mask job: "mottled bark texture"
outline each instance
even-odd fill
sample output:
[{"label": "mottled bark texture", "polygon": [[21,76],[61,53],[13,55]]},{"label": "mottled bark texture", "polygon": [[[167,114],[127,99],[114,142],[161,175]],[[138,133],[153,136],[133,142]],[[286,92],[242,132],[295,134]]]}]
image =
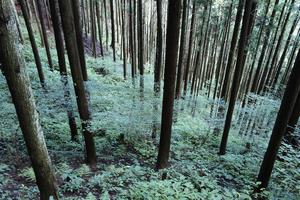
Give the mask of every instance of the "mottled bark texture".
[{"label": "mottled bark texture", "polygon": [[39,122],[39,117],[37,112],[33,93],[30,84],[29,78],[25,70],[25,63],[17,47],[17,33],[13,16],[11,1],[4,0],[0,0],[0,61],[2,64],[2,69],[6,79],[15,107],[20,126],[22,131],[28,152],[36,178],[37,185],[40,191],[40,199],[47,200],[52,196],[54,199],[58,199],[55,177],[51,162],[49,157],[44,138],[42,129]]}]

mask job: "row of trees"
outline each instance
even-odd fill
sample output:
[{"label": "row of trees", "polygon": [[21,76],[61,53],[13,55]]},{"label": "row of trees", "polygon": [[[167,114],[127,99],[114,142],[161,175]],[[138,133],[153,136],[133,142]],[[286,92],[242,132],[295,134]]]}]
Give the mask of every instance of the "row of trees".
[{"label": "row of trees", "polygon": [[[84,38],[91,38],[92,55],[97,58],[97,45],[100,45],[100,55],[104,57],[104,52],[112,49],[113,60],[119,52],[123,62],[124,78],[127,78],[129,60],[131,64],[131,74],[133,79],[140,75],[141,95],[144,85],[143,77],[145,73],[144,64],[149,62],[154,64],[154,94],[159,97],[161,77],[164,76],[163,105],[160,142],[156,168],[161,169],[168,166],[173,117],[174,99],[188,98],[188,93],[192,96],[197,96],[200,91],[206,91],[205,95],[217,101],[222,100],[229,104],[226,113],[224,105],[217,103],[213,109],[217,111],[217,115],[226,116],[219,153],[221,155],[225,154],[233,113],[238,101],[242,106],[256,104],[248,99],[249,91],[263,96],[271,89],[279,90],[282,85],[287,85],[271,138],[258,178],[261,183],[259,189],[267,186],[282,138],[287,131],[292,132],[299,118],[300,64],[298,49],[299,29],[298,32],[299,11],[295,12],[295,0],[272,2],[268,0],[262,3],[252,0],[230,0],[218,5],[215,1],[179,0],[166,2],[161,0],[151,1],[132,0],[100,1],[56,0],[40,1],[18,0],[23,15],[35,60],[41,87],[46,88],[46,80],[44,76],[40,57],[35,39],[33,21],[37,23],[46,52],[50,71],[54,69],[50,52],[47,31],[53,31],[59,63],[59,67],[64,95],[64,103],[69,121],[72,140],[78,140],[73,108],[70,102],[71,95],[65,55],[65,47],[67,52],[85,144],[85,160],[93,168],[96,164],[96,147],[90,127],[91,116],[88,99],[89,95],[86,85],[88,77],[85,59]],[[8,84],[16,109],[21,127],[36,176],[42,199],[48,199],[50,195],[58,199],[54,174],[39,122],[29,80],[25,72],[25,64],[17,47],[16,33],[19,33],[19,41],[23,40],[12,1],[0,0],[0,63]],[[165,9],[169,10],[167,16],[162,15]]]}]

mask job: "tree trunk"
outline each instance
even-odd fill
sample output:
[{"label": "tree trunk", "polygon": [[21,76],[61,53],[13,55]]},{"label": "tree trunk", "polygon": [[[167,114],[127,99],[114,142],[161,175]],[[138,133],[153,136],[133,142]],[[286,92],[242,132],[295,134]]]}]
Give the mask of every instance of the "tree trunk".
[{"label": "tree trunk", "polygon": [[296,61],[292,70],[287,87],[285,91],[283,99],[277,117],[273,130],[269,143],[268,147],[263,160],[257,180],[260,184],[257,189],[257,191],[261,191],[259,190],[267,187],[270,179],[273,168],[281,142],[283,137],[286,132],[288,123],[291,116],[297,100],[300,90],[300,80],[299,76],[300,72],[300,52],[299,50],[297,56]]},{"label": "tree trunk", "polygon": [[157,0],[156,2],[157,6],[157,30],[156,49],[155,65],[154,70],[154,89],[155,93],[159,93],[160,91],[161,72],[162,58],[162,47],[163,43],[162,34],[162,4],[161,0]]},{"label": "tree trunk", "polygon": [[76,122],[72,104],[71,99],[70,87],[68,81],[67,74],[67,70],[65,58],[64,41],[63,42],[62,31],[60,25],[61,24],[59,12],[58,8],[58,4],[57,0],[50,0],[49,2],[50,6],[51,16],[55,38],[56,48],[58,57],[59,67],[62,82],[64,91],[64,98],[65,103],[64,104],[66,108],[68,117],[69,125],[71,133],[71,137],[73,141],[77,140],[78,134]]},{"label": "tree trunk", "polygon": [[39,117],[37,112],[33,93],[30,84],[29,78],[25,70],[25,64],[23,59],[16,47],[17,41],[15,40],[17,31],[16,32],[16,27],[12,26],[14,22],[11,1],[4,0],[0,0],[0,61],[2,64],[2,69],[8,85],[15,107],[17,115],[26,145],[33,169],[35,174],[36,180],[40,193],[40,200],[47,200],[51,197],[58,200],[58,196],[55,175],[46,146],[42,129],[39,122]]},{"label": "tree trunk", "polygon": [[59,4],[62,22],[65,39],[66,46],[69,59],[76,97],[79,113],[81,119],[82,125],[82,130],[84,137],[85,141],[86,155],[86,162],[92,166],[96,166],[96,152],[93,134],[90,130],[90,124],[91,116],[89,110],[89,106],[86,94],[84,82],[82,74],[79,56],[77,44],[76,39],[75,27],[74,22],[74,17],[71,9],[72,4],[70,0],[59,0]]},{"label": "tree trunk", "polygon": [[229,82],[229,78],[231,69],[232,67],[232,63],[234,59],[235,52],[238,39],[238,35],[240,26],[240,24],[242,17],[244,2],[244,0],[239,0],[239,4],[237,9],[237,13],[232,37],[230,49],[228,59],[225,73],[224,80],[221,92],[221,96],[220,97],[224,99],[226,95]]},{"label": "tree trunk", "polygon": [[188,6],[188,2],[187,0],[183,0],[183,10],[182,17],[181,30],[180,47],[179,54],[179,58],[177,70],[176,91],[175,89],[175,98],[178,99],[180,98],[181,87],[182,73],[183,66],[185,57],[186,43],[186,33],[187,15]]},{"label": "tree trunk", "polygon": [[74,19],[75,28],[77,45],[76,46],[78,47],[78,51],[80,60],[80,64],[83,77],[84,82],[85,81],[88,81],[87,67],[86,66],[85,53],[83,39],[82,29],[81,20],[79,3],[78,1],[80,0],[72,0],[72,7]]},{"label": "tree trunk", "polygon": [[190,28],[189,45],[187,58],[187,62],[184,74],[184,95],[186,95],[188,84],[189,75],[190,65],[192,57],[192,48],[194,40],[194,30],[195,24],[196,6],[196,0],[193,0],[192,16]]},{"label": "tree trunk", "polygon": [[98,32],[99,37],[100,51],[102,57],[104,56],[103,52],[102,31],[101,23],[100,10],[100,6],[99,4],[101,3],[97,2],[96,3],[96,14],[97,18]]},{"label": "tree trunk", "polygon": [[179,30],[180,24],[181,0],[174,1],[168,1],[168,17],[167,32],[166,55],[165,72],[164,79],[165,83],[164,84],[163,109],[162,114],[162,120],[160,141],[159,150],[157,161],[157,169],[162,169],[167,167],[168,163],[170,147],[173,112],[175,90],[176,69],[178,54]]},{"label": "tree trunk", "polygon": [[238,52],[235,70],[231,89],[231,93],[230,97],[228,110],[226,116],[225,124],[221,142],[219,154],[223,156],[226,152],[226,150],[227,142],[231,125],[233,113],[237,96],[240,85],[240,81],[243,70],[243,67],[246,55],[246,45],[249,32],[249,23],[251,14],[251,10],[253,2],[253,0],[246,0],[243,20],[242,27],[240,35],[239,43]]},{"label": "tree trunk", "polygon": [[51,58],[50,48],[48,40],[47,32],[43,16],[44,16],[43,13],[43,1],[41,0],[37,0],[37,5],[39,17],[42,31],[45,47],[48,61],[49,66],[51,71],[53,71],[52,56]]},{"label": "tree trunk", "polygon": [[42,67],[41,58],[40,60],[39,52],[35,39],[34,33],[29,19],[28,11],[26,7],[25,0],[19,0],[25,23],[27,28],[28,33],[31,45],[35,60],[35,62],[37,69],[39,77],[40,82],[42,87],[44,88],[45,86],[45,79]]},{"label": "tree trunk", "polygon": [[114,17],[114,11],[113,4],[113,0],[110,0],[110,5],[111,21],[111,28],[112,40],[111,44],[113,51],[113,60],[116,61],[115,45],[115,32]]}]

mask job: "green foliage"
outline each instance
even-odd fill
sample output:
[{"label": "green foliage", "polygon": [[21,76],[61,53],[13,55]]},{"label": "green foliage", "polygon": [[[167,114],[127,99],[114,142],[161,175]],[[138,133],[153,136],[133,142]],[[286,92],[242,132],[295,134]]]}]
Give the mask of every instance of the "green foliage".
[{"label": "green foliage", "polygon": [[30,167],[24,169],[20,172],[20,176],[24,177],[26,180],[33,182],[35,181],[35,175],[33,169]]}]

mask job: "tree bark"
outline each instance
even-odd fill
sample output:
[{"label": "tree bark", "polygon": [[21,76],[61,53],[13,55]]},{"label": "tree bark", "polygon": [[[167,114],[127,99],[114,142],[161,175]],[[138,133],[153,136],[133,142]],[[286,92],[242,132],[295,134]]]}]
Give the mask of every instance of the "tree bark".
[{"label": "tree bark", "polygon": [[40,200],[47,200],[51,197],[58,200],[58,196],[55,175],[48,152],[46,146],[42,129],[39,121],[39,117],[37,112],[33,93],[30,84],[29,78],[26,72],[24,61],[18,49],[16,49],[17,41],[15,40],[17,31],[14,25],[12,6],[10,1],[4,0],[0,0],[0,61],[2,64],[2,69],[8,85],[16,111],[19,122],[23,135],[31,162],[35,174],[36,180],[40,193]]},{"label": "tree bark", "polygon": [[45,79],[43,71],[42,66],[41,60],[39,55],[39,51],[36,43],[34,34],[29,17],[27,8],[26,7],[25,0],[19,0],[25,23],[27,28],[28,33],[32,49],[34,56],[35,62],[37,69],[40,82],[42,87],[44,88],[45,86]]},{"label": "tree bark", "polygon": [[51,71],[53,71],[52,56],[51,58],[50,48],[48,40],[47,32],[43,16],[43,1],[41,0],[37,0],[37,5],[39,17],[41,26],[42,32],[43,37],[46,51],[49,67]]},{"label": "tree bark", "polygon": [[288,82],[280,108],[277,117],[272,133],[267,150],[264,157],[257,180],[260,184],[257,189],[257,191],[261,191],[259,190],[267,187],[270,179],[273,168],[278,152],[283,137],[286,132],[288,123],[291,116],[297,100],[300,90],[300,80],[299,76],[300,72],[300,51],[298,51],[298,54]]},{"label": "tree bark", "polygon": [[168,17],[167,32],[166,55],[165,72],[164,79],[165,83],[164,84],[163,109],[162,114],[162,120],[160,141],[159,150],[157,161],[157,169],[162,169],[167,167],[168,163],[170,148],[173,111],[175,93],[176,66],[177,66],[179,34],[180,22],[181,0],[174,1],[168,1]]},{"label": "tree bark", "polygon": [[69,8],[73,5],[70,0],[59,0],[59,5],[61,16],[63,29],[67,51],[70,64],[71,72],[73,80],[79,114],[81,119],[82,125],[82,130],[85,141],[86,157],[86,161],[89,165],[94,166],[96,165],[96,152],[93,134],[90,130],[90,124],[91,116],[89,110],[89,105],[88,100],[86,96],[86,92],[83,78],[81,68],[78,50],[76,39],[76,34],[75,29],[73,11]]},{"label": "tree bark", "polygon": [[59,68],[64,91],[64,104],[66,108],[68,117],[69,125],[71,133],[71,137],[73,141],[77,140],[78,134],[76,122],[72,104],[71,97],[70,88],[67,76],[67,70],[65,58],[64,42],[63,40],[62,31],[60,25],[61,24],[59,12],[58,8],[58,4],[57,0],[50,0],[49,2],[50,6],[51,18],[52,20],[55,39],[57,54],[58,56]]},{"label": "tree bark", "polygon": [[115,43],[115,32],[114,17],[114,11],[113,4],[113,0],[110,0],[110,5],[111,21],[111,29],[112,39],[111,44],[113,51],[113,60],[116,61]]},{"label": "tree bark", "polygon": [[84,82],[85,81],[88,81],[88,77],[86,63],[84,46],[83,39],[82,29],[81,20],[80,9],[78,0],[72,0],[72,7],[74,19],[75,29],[76,35],[76,39],[78,50],[80,60],[80,64],[83,77]]},{"label": "tree bark", "polygon": [[240,35],[236,65],[233,79],[229,104],[226,116],[224,130],[223,132],[222,139],[219,152],[220,155],[225,155],[226,151],[227,142],[231,125],[233,113],[237,96],[240,85],[240,81],[243,70],[243,67],[246,55],[246,45],[249,32],[249,23],[251,14],[251,10],[253,2],[253,0],[246,0],[243,19],[242,27]]}]

